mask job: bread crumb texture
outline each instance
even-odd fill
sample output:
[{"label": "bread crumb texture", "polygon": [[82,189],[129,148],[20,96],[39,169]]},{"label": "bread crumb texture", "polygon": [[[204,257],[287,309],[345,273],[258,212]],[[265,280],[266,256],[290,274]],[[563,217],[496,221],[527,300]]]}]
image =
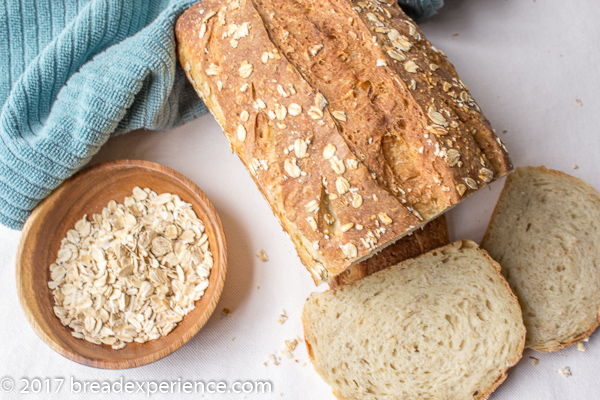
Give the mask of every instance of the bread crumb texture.
[{"label": "bread crumb texture", "polygon": [[561,172],[539,167],[519,168],[508,177],[482,244],[483,248],[501,265],[503,273],[520,302],[527,331],[526,346],[540,352],[555,351],[574,344],[589,336],[597,327],[600,321],[600,197],[593,187],[578,179]]},{"label": "bread crumb texture", "polygon": [[333,290],[312,294],[304,307],[303,318],[307,348],[316,370],[332,388],[339,399],[484,399],[506,378],[506,370],[521,358],[526,335],[518,303],[499,271],[499,266],[472,241],[459,241]]}]

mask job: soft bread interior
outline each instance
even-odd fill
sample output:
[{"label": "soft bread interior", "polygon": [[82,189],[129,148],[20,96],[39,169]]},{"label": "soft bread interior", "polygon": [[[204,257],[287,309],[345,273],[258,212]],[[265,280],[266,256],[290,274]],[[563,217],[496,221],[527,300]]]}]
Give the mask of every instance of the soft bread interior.
[{"label": "soft bread interior", "polygon": [[333,388],[339,399],[463,399],[484,398],[505,379],[505,370],[520,359],[524,343],[525,331],[519,306],[507,283],[499,272],[499,266],[471,241],[460,241],[433,251],[334,290],[312,294],[305,306],[303,316],[307,346],[316,369]]},{"label": "soft bread interior", "polygon": [[559,172],[541,168],[526,167],[518,169],[508,178],[482,245],[501,266],[503,273],[520,301],[527,330],[527,346],[540,351],[554,351],[572,344],[590,335],[600,322],[600,198],[593,188],[580,180]]}]

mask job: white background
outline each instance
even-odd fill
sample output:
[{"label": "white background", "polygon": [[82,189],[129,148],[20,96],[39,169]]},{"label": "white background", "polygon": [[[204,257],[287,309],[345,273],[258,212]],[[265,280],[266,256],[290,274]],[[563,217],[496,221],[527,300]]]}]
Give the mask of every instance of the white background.
[{"label": "white background", "polygon": [[[150,160],[171,167],[192,179],[212,200],[223,222],[229,249],[228,273],[222,298],[209,322],[192,340],[175,353],[151,365],[125,371],[105,371],[82,366],[60,356],[47,347],[33,332],[21,311],[15,287],[15,256],[21,233],[0,227],[0,313],[0,377],[12,377],[20,387],[19,378],[73,377],[78,380],[159,380],[270,380],[275,388],[272,395],[252,395],[247,398],[333,399],[330,389],[315,372],[308,362],[304,343],[294,352],[297,362],[284,358],[279,366],[262,366],[268,355],[282,349],[284,341],[302,334],[300,316],[304,300],[316,288],[300,263],[291,244],[239,160],[230,151],[225,137],[211,116],[207,115],[176,129],[162,132],[135,132],[110,140],[92,162],[126,158]],[[543,165],[581,177],[600,191],[600,169],[597,163],[600,144],[598,121],[600,78],[600,3],[592,0],[563,1],[557,0],[448,0],[440,14],[420,25],[430,41],[445,51],[507,146],[516,166]],[[542,355],[528,350],[519,364],[509,371],[508,379],[492,396],[492,400],[600,399],[600,337],[598,333],[592,336],[583,353],[572,348],[553,354]],[[480,241],[503,183],[498,182],[462,203],[448,215],[452,240],[466,238]],[[101,395],[73,396],[66,385],[58,395],[35,396],[0,393],[0,398],[105,398]],[[254,254],[264,248],[271,260],[263,264]],[[202,398],[198,395],[156,395],[152,398]],[[238,399],[244,395],[207,395],[208,399]],[[275,322],[284,308],[290,319],[283,326]],[[556,371],[568,365],[574,374],[567,379]],[[220,314],[225,306],[233,311],[229,318]],[[540,358],[539,365],[534,367],[529,355]],[[111,398],[143,398],[133,394]]]}]

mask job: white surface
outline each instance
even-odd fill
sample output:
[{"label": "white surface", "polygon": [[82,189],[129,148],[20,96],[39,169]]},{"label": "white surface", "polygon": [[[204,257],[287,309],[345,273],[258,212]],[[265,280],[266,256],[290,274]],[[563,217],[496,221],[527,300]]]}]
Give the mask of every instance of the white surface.
[{"label": "white surface", "polygon": [[[102,394],[79,396],[69,394],[69,379],[113,381],[122,377],[131,381],[170,380],[269,380],[273,385],[273,394],[253,395],[247,398],[334,399],[330,390],[308,363],[304,345],[300,344],[294,354],[298,361],[283,359],[279,366],[262,366],[268,355],[283,348],[283,340],[302,335],[300,315],[304,299],[316,288],[300,263],[291,244],[239,160],[230,152],[227,141],[212,117],[208,115],[179,128],[164,132],[136,132],[110,140],[93,162],[124,158],[134,158],[154,161],[175,169],[192,179],[212,200],[222,220],[228,241],[229,255],[228,273],[223,294],[216,312],[205,327],[187,344],[171,356],[148,366],[122,371],[107,371],[88,368],[65,359],[48,348],[33,332],[20,309],[15,287],[14,264],[20,233],[0,227],[0,287],[3,294],[0,306],[3,322],[0,326],[0,378],[12,377],[20,388],[20,378],[66,378],[67,382],[58,395],[21,395],[0,393],[0,398],[106,398]],[[600,62],[599,28],[600,4],[593,1],[525,0],[448,0],[444,9],[435,17],[421,25],[430,40],[446,52],[508,148],[516,166],[542,164],[581,177],[600,191],[600,170],[596,162],[600,141],[596,113],[600,107],[598,66]],[[600,388],[600,334],[596,333],[586,345],[585,353],[572,348],[546,356],[527,350],[519,365],[510,370],[508,379],[491,397],[496,400],[596,399]],[[449,217],[452,239],[468,238],[480,241],[502,185],[497,182],[458,206]],[[231,394],[207,395],[203,398],[236,399],[245,396]],[[151,398],[202,398],[198,395],[155,395]],[[271,260],[263,264],[254,254],[264,248]],[[283,308],[290,319],[282,326],[275,321]],[[574,375],[566,379],[556,371],[568,365]],[[228,318],[219,313],[225,306],[233,311]],[[540,358],[539,366],[534,366],[529,356]],[[121,395],[117,398],[144,398],[140,395]]]}]

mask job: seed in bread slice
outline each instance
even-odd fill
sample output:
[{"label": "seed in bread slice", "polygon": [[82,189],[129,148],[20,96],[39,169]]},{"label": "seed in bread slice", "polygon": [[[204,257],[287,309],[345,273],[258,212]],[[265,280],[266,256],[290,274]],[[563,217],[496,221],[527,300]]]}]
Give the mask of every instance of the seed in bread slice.
[{"label": "seed in bread slice", "polygon": [[600,324],[600,197],[593,187],[575,177],[543,167],[526,167],[518,169],[508,177],[481,246],[502,266],[502,271],[520,302],[527,331],[526,347],[542,352],[555,351],[571,345],[589,336]]},{"label": "seed in bread slice", "polygon": [[333,389],[335,395],[341,399],[381,400],[386,399],[484,399],[506,378],[506,370],[521,359],[525,338],[525,330],[518,302],[500,272],[500,266],[472,241],[459,241],[327,292],[311,294],[304,307],[303,320],[307,348],[315,369]]}]

